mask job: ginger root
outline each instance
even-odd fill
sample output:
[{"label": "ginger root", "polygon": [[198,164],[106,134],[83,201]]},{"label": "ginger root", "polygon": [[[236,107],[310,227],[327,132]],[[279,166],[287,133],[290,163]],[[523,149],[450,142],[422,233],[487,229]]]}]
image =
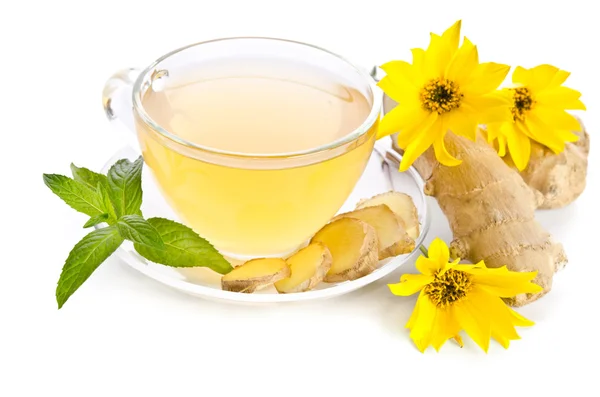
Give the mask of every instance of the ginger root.
[{"label": "ginger root", "polygon": [[332,256],[328,248],[323,244],[319,242],[315,242],[303,248],[285,260],[291,269],[291,275],[275,283],[275,287],[279,293],[289,293],[304,292],[312,289],[321,282],[330,268],[332,263]]},{"label": "ginger root", "polygon": [[474,263],[483,259],[488,267],[495,268],[506,266],[509,270],[525,272],[538,271],[534,282],[544,288],[539,294],[523,294],[506,300],[509,305],[520,306],[536,300],[551,290],[553,274],[566,264],[567,259],[561,245],[553,241],[549,233],[535,220],[534,213],[538,203],[534,193],[516,171],[508,167],[481,135],[476,142],[451,134],[447,134],[445,144],[450,153],[463,162],[455,167],[440,166],[432,150],[428,150],[413,164],[426,182],[425,193],[436,198],[442,210],[448,219],[454,238],[450,246],[451,257],[466,259]]},{"label": "ginger root", "polygon": [[[531,157],[527,168],[520,172],[521,178],[532,188],[539,192],[538,208],[549,209],[564,207],[576,199],[585,190],[589,148],[589,137],[580,119],[581,132],[573,132],[579,136],[578,142],[567,143],[563,152],[556,154],[547,148],[535,142],[532,142]],[[503,158],[509,166],[516,168],[509,154]]]},{"label": "ginger root", "polygon": [[356,208],[359,209],[375,206],[383,204],[388,206],[392,211],[402,219],[404,226],[409,237],[416,241],[420,234],[420,225],[419,223],[417,209],[411,197],[404,193],[393,191],[388,192],[377,195],[369,199],[363,199],[359,201]]},{"label": "ginger root", "polygon": [[[415,161],[413,165],[426,182],[424,190],[427,195],[434,196],[448,219],[454,238],[450,246],[451,256],[468,260],[475,263],[483,259],[488,267],[495,268],[506,266],[510,270],[523,272],[538,271],[534,282],[544,288],[539,294],[524,294],[505,299],[509,305],[521,306],[536,300],[551,290],[553,274],[565,265],[567,260],[561,244],[554,242],[551,236],[535,219],[534,213],[541,200],[517,172],[506,164],[480,134],[476,142],[451,134],[446,134],[445,144],[448,151],[463,162],[459,166],[447,167],[439,164],[432,149],[428,150]],[[384,109],[387,113],[396,105],[387,95],[384,100]],[[395,150],[402,153],[393,136]]]},{"label": "ginger root", "polygon": [[370,206],[350,212],[341,214],[335,217],[334,220],[345,217],[357,219],[366,222],[374,228],[378,238],[379,256],[379,260],[411,252],[415,248],[415,243],[413,239],[409,237],[405,229],[404,221],[397,215],[386,205],[381,204],[376,206]]},{"label": "ginger root", "polygon": [[278,258],[260,258],[250,260],[241,265],[236,267],[230,272],[222,277],[221,284],[223,290],[236,292],[251,293],[258,289],[268,286],[280,280],[290,276],[291,272],[289,267],[285,260]]},{"label": "ginger root", "polygon": [[342,217],[328,224],[318,231],[312,239],[310,243],[319,242],[327,246],[332,256],[332,264],[324,278],[324,282],[337,282],[357,279],[370,273],[379,266],[378,253],[378,239],[374,228],[367,223],[354,218]]}]

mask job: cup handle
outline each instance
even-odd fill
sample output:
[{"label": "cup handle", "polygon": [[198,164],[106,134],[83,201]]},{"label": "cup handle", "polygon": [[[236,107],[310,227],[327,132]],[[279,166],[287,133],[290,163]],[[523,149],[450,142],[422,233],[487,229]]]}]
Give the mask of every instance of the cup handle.
[{"label": "cup handle", "polygon": [[135,138],[135,127],[133,115],[133,104],[132,100],[133,88],[134,83],[142,70],[134,68],[123,69],[118,71],[109,78],[105,84],[102,93],[102,102],[105,113],[109,121],[119,130],[128,130],[127,137],[133,147],[139,147]]}]

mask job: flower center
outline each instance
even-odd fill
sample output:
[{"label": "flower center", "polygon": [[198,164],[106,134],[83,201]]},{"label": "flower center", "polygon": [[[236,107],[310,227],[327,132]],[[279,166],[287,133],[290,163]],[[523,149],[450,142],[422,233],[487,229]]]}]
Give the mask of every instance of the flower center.
[{"label": "flower center", "polygon": [[458,86],[455,82],[442,78],[435,78],[426,83],[420,92],[420,97],[424,109],[441,114],[452,110],[458,108],[464,95],[460,91]]},{"label": "flower center", "polygon": [[524,87],[513,89],[513,103],[514,105],[511,109],[514,121],[520,120],[524,120],[526,114],[532,107],[536,103],[533,99],[529,90]]},{"label": "flower center", "polygon": [[425,293],[438,308],[444,308],[453,304],[459,301],[465,297],[470,288],[472,283],[469,275],[465,272],[453,269],[449,269],[443,275],[436,274],[433,282],[427,285],[424,290]]}]

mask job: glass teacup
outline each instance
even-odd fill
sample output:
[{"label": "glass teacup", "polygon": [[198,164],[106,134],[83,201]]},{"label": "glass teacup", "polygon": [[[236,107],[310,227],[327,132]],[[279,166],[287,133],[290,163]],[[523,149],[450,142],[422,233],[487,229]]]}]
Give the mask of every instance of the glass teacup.
[{"label": "glass teacup", "polygon": [[[103,101],[109,118],[119,118],[135,130],[143,156],[165,198],[184,223],[208,240],[226,256],[241,257],[282,256],[295,250],[331,219],[344,203],[363,172],[372,151],[376,136],[382,97],[370,76],[344,59],[323,49],[297,42],[264,38],[230,38],[199,43],[176,50],[160,58],[141,72],[132,70],[118,73],[106,84]],[[119,112],[114,98],[127,90],[131,107]]]}]

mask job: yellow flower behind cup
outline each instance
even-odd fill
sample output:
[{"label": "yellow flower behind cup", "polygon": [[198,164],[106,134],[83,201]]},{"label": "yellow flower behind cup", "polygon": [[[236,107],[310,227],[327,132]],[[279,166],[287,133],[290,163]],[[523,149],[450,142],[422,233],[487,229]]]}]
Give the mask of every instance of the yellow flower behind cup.
[{"label": "yellow flower behind cup", "polygon": [[449,339],[454,338],[462,346],[460,331],[464,330],[484,351],[488,350],[490,338],[496,339],[503,347],[508,348],[510,341],[519,339],[514,326],[530,326],[534,324],[507,306],[501,299],[511,297],[523,293],[536,293],[541,291],[541,287],[531,282],[535,277],[537,272],[513,272],[504,267],[495,269],[487,268],[483,261],[476,264],[459,264],[460,258],[450,262],[448,246],[438,238],[433,241],[428,250],[428,257],[420,256],[415,265],[422,274],[404,274],[398,284],[388,284],[392,293],[401,296],[408,296],[420,291],[415,308],[406,326],[411,330],[410,336],[419,350],[423,353],[428,346],[432,346],[437,350]]},{"label": "yellow flower behind cup", "polygon": [[377,85],[399,105],[384,116],[380,124],[378,138],[398,132],[398,145],[405,151],[400,166],[401,171],[407,170],[416,159],[432,145],[437,159],[442,164],[448,166],[458,165],[462,162],[454,157],[445,149],[444,138],[448,131],[475,140],[478,124],[492,122],[508,121],[512,118],[508,106],[509,100],[496,91],[510,70],[510,66],[494,63],[479,63],[477,47],[465,37],[459,48],[461,23],[458,21],[441,35],[431,34],[431,42],[426,50],[418,48],[412,50],[413,64],[402,61],[393,61],[380,66],[387,74]]},{"label": "yellow flower behind cup", "polygon": [[540,65],[531,69],[517,67],[512,76],[512,80],[516,87],[503,89],[503,93],[510,101],[510,108],[513,118],[505,122],[495,123],[489,123],[487,129],[489,142],[496,140],[499,154],[504,157],[507,152],[507,147],[513,161],[519,170],[524,170],[529,162],[531,151],[531,139],[547,147],[555,153],[559,153],[564,150],[566,142],[574,142],[578,140],[578,136],[572,131],[581,131],[581,126],[575,117],[564,110],[586,110],[585,106],[580,99],[581,93],[575,90],[562,85],[570,74],[551,65]]}]

